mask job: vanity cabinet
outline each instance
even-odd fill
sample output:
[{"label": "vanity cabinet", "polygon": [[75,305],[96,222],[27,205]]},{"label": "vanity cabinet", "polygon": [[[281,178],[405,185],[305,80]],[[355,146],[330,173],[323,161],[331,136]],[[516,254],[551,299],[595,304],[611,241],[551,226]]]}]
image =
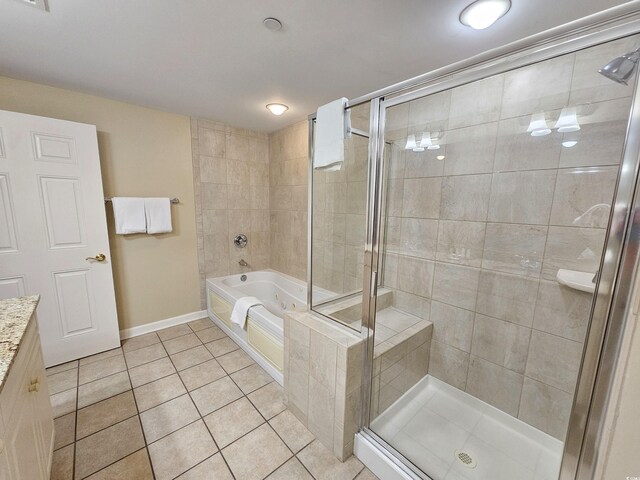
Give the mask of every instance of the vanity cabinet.
[{"label": "vanity cabinet", "polygon": [[0,425],[0,480],[49,480],[54,438],[53,413],[49,398],[47,380],[40,345],[36,319],[32,318],[28,325],[20,342],[20,346],[0,392],[0,412],[2,421]]}]

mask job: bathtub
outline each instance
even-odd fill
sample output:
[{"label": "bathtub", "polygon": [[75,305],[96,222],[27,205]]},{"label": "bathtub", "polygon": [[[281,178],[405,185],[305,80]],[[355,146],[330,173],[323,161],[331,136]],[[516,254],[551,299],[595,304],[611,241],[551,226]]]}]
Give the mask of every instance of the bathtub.
[{"label": "bathtub", "polygon": [[[223,331],[235,341],[282,386],[283,380],[283,320],[284,312],[290,310],[306,311],[307,283],[271,269],[245,273],[246,279],[242,281],[242,274],[236,274],[223,277],[208,278],[206,282],[208,315]],[[254,296],[260,299],[264,305],[250,308],[245,330],[230,322],[230,318],[235,300],[245,296]]]}]

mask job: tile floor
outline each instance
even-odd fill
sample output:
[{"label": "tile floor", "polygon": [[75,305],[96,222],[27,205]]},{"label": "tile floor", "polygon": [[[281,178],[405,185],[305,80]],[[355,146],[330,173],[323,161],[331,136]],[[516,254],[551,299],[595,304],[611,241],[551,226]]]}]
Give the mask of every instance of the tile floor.
[{"label": "tile floor", "polygon": [[377,478],[354,457],[341,464],[284,406],[281,387],[209,319],[205,318],[124,341],[120,348],[51,368],[47,371],[55,420],[56,435],[51,480],[111,479],[160,480],[230,479],[245,480],[275,479],[362,480]]},{"label": "tile floor", "polygon": [[[427,376],[372,422],[372,430],[377,433],[394,447],[435,479],[454,480],[550,480],[557,479],[563,450],[562,442],[489,405],[482,401],[431,376]],[[476,467],[469,468],[455,458],[458,449],[467,453],[476,461]]]}]

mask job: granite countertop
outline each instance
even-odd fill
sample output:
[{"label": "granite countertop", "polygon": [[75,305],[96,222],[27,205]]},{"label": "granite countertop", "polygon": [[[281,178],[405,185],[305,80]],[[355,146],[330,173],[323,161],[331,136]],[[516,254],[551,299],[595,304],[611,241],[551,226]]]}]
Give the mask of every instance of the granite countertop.
[{"label": "granite countertop", "polygon": [[24,334],[38,304],[39,300],[39,295],[20,297],[4,300],[0,300],[0,389],[2,389],[10,369],[19,349]]}]

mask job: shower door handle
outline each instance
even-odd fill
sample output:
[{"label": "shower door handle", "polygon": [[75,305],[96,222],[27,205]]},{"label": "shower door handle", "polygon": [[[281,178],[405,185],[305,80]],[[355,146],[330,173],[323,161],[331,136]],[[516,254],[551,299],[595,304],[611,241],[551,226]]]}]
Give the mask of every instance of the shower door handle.
[{"label": "shower door handle", "polygon": [[371,282],[369,291],[370,293],[370,298],[373,298],[377,296],[378,273],[377,271],[373,271],[371,277]]}]

